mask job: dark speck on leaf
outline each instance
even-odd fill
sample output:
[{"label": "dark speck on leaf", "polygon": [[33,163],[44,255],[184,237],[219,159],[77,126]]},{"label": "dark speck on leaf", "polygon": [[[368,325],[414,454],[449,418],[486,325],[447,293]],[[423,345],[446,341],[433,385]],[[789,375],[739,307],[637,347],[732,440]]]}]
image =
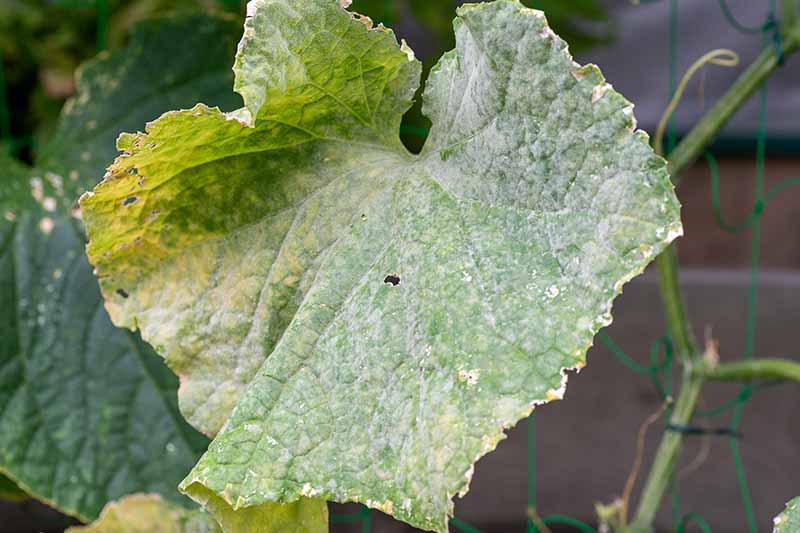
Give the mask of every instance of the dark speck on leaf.
[{"label": "dark speck on leaf", "polygon": [[127,198],[123,201],[123,206],[128,206],[133,204],[138,201],[138,197],[136,196],[132,196]]},{"label": "dark speck on leaf", "polygon": [[119,295],[124,298],[127,299],[129,296],[128,292],[121,288],[116,291],[118,295]]},{"label": "dark speck on leaf", "polygon": [[394,274],[390,274],[385,277],[384,280],[385,283],[395,286],[399,285],[400,281],[400,277],[399,276]]}]

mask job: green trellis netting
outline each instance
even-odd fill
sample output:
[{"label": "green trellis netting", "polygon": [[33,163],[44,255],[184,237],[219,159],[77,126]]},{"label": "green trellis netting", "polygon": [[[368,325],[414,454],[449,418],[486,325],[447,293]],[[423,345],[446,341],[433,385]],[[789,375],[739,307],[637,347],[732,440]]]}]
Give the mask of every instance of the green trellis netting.
[{"label": "green trellis netting", "polygon": [[[800,184],[800,177],[789,178],[766,190],[764,184],[766,133],[766,112],[768,89],[765,83],[758,93],[759,118],[755,141],[754,202],[750,213],[743,221],[729,221],[723,213],[719,198],[720,181],[716,160],[711,152],[704,153],[712,178],[712,211],[720,228],[731,233],[750,232],[751,249],[744,359],[753,359],[756,333],[755,319],[761,228],[761,218],[772,200],[784,190]],[[718,406],[695,413],[698,417],[728,415],[727,437],[740,490],[744,522],[749,532],[757,532],[757,525],[743,466],[737,436],[744,407],[752,395],[760,389],[778,383],[773,381],[755,385],[744,385],[736,397]],[[653,342],[648,363],[642,364],[631,357],[604,331],[597,337],[624,366],[650,380],[658,394],[664,400],[672,394],[674,360],[671,340],[668,333]],[[571,517],[552,514],[538,518],[536,491],[536,443],[534,414],[528,422],[528,504],[532,518],[528,520],[527,533],[539,533],[537,524],[570,526],[579,531],[597,533],[595,528]],[[741,34],[761,39],[763,48],[773,47],[780,61],[782,56],[776,0],[767,0],[768,16],[762,24],[748,27],[739,21],[725,0],[718,0],[722,17]],[[93,8],[96,13],[96,43],[98,52],[106,49],[110,10],[108,0],[54,0],[55,4],[69,8]],[[4,147],[14,155],[29,143],[29,139],[16,139],[11,136],[11,118],[0,56],[0,147]],[[679,8],[677,0],[641,0],[641,3],[669,2],[669,92],[674,93],[678,82],[677,61]],[[703,531],[712,531],[705,519],[697,513],[682,513],[678,486],[673,481],[671,492],[673,527],[680,533],[691,523]],[[363,533],[371,533],[373,529],[371,511],[364,506],[358,513],[332,515],[333,523],[360,523]],[[479,529],[454,517],[451,522],[452,529],[465,533],[480,533]],[[382,22],[389,27],[392,23],[392,0],[384,0]],[[670,151],[676,144],[675,129],[669,126],[665,151]],[[663,418],[666,430],[690,432],[688,428],[677,428],[669,425],[669,407]],[[410,127],[404,132],[424,137],[426,131]],[[221,4],[239,4],[241,0],[216,0]]]}]

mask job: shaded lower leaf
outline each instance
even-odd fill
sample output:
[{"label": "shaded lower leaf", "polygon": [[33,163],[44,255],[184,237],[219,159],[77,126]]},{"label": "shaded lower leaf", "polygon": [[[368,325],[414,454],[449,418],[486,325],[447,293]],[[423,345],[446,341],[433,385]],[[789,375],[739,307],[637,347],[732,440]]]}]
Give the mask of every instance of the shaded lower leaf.
[{"label": "shaded lower leaf", "polygon": [[12,223],[26,210],[34,204],[30,179],[32,174],[29,169],[15,159],[0,150],[0,224],[7,223]]},{"label": "shaded lower leaf", "polygon": [[181,501],[174,487],[207,445],[207,440],[184,422],[176,406],[177,380],[154,352],[136,334],[114,327],[107,316],[91,269],[83,254],[84,240],[73,219],[28,212],[11,221],[0,221],[0,418],[0,468],[30,494],[81,520],[94,518],[107,502],[133,492],[157,492]]},{"label": "shaded lower leaf", "polygon": [[199,483],[187,489],[187,493],[215,518],[225,533],[237,533],[255,531],[262,533],[328,533],[328,510],[326,500],[303,498],[291,503],[264,503],[254,506],[236,508]]},{"label": "shaded lower leaf", "polygon": [[164,500],[158,494],[134,494],[108,504],[103,510],[99,518],[90,525],[69,528],[66,533],[218,533],[220,529],[217,523],[206,513],[200,510],[189,510],[170,502]]}]

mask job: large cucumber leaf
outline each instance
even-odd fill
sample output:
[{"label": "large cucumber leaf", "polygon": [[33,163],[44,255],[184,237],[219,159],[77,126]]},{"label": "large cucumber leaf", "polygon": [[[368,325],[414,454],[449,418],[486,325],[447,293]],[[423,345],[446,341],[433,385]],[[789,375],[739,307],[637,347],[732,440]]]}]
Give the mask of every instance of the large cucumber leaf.
[{"label": "large cucumber leaf", "polygon": [[80,221],[60,207],[74,205],[76,189],[97,183],[113,150],[119,128],[137,126],[154,114],[178,106],[189,106],[199,98],[234,108],[237,100],[230,89],[230,63],[239,31],[235,22],[204,16],[185,16],[144,23],[137,29],[127,49],[100,58],[83,67],[77,95],[67,105],[53,141],[38,162],[43,171],[27,168],[8,158],[0,158],[0,420],[0,470],[18,483],[25,491],[67,513],[85,520],[94,519],[107,502],[133,492],[148,491],[186,503],[175,487],[205,449],[208,441],[184,421],[177,408],[177,379],[139,335],[114,327],[103,307],[103,299],[84,253],[85,239]]},{"label": "large cucumber leaf", "polygon": [[348,13],[337,0],[252,0],[236,60],[236,87],[246,107],[228,115],[203,105],[163,115],[142,133],[121,136],[118,145],[122,152],[102,183],[81,202],[90,237],[89,251],[114,322],[141,331],[182,379],[178,402],[191,423],[216,438],[181,488],[201,502],[211,492],[234,509],[307,498],[362,502],[421,528],[446,531],[453,495],[466,493],[475,461],[495,447],[508,429],[539,404],[563,396],[566,369],[582,367],[594,334],[611,321],[611,304],[624,285],[681,232],[678,204],[663,161],[651,151],[646,134],[636,130],[630,103],[606,84],[597,67],[574,64],[564,42],[549,29],[543,15],[512,0],[462,6],[455,22],[457,47],[434,67],[425,92],[425,112],[434,123],[430,138],[419,157],[404,151],[397,129],[418,84],[419,65],[408,46],[398,46],[392,32]]}]

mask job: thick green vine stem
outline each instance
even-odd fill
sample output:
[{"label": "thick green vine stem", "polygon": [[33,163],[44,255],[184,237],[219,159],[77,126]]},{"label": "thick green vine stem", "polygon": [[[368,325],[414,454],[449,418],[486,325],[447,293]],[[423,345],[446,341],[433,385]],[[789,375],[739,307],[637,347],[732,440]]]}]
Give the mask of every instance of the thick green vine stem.
[{"label": "thick green vine stem", "polygon": [[685,308],[679,284],[677,255],[675,246],[671,245],[657,257],[656,262],[658,268],[661,294],[667,322],[676,351],[684,361],[694,360],[699,352],[697,346]]},{"label": "thick green vine stem", "polygon": [[[724,372],[742,375],[746,369],[734,367],[732,372],[727,365],[719,365],[715,371],[707,371],[703,360],[693,337],[680,290],[676,249],[673,243],[657,258],[661,287],[667,322],[677,348],[684,362],[684,377],[678,398],[670,420],[673,425],[685,425],[690,422],[704,381],[708,373]],[[774,49],[770,48],[764,50],[752,64],[747,68],[719,101],[679,144],[670,156],[670,169],[674,182],[686,168],[693,163],[729,119],[769,77],[779,65],[779,58]],[[654,518],[660,506],[681,449],[684,434],[667,431],[662,438],[640,498],[637,511],[631,524],[624,530],[628,533],[647,533],[652,531]],[[784,0],[781,7],[784,20],[782,31],[782,49],[784,57],[800,49],[800,23],[797,18],[797,5],[791,0]],[[779,366],[785,371],[787,361]],[[776,371],[774,361],[770,370]]]},{"label": "thick green vine stem", "polygon": [[[684,436],[681,432],[666,431],[657,451],[644,489],[640,498],[638,509],[633,521],[625,531],[633,533],[649,533],[652,529],[653,521],[662,501],[663,495],[673,474]],[[673,425],[685,425],[690,421],[702,388],[703,378],[701,374],[693,371],[690,367],[688,362],[684,370],[683,385],[670,420]]]},{"label": "thick green vine stem", "polygon": [[720,381],[749,381],[755,379],[780,379],[791,380],[800,382],[800,363],[786,359],[774,358],[760,358],[746,361],[720,364],[712,368],[701,369],[700,372],[705,379]]}]

